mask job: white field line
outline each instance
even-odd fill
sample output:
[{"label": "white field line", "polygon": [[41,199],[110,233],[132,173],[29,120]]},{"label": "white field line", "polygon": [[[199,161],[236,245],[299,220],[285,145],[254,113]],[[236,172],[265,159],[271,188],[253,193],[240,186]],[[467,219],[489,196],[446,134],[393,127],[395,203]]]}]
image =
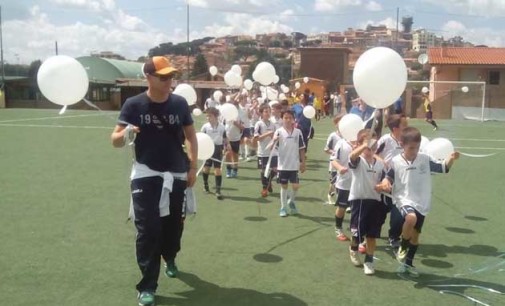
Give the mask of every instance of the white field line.
[{"label": "white field line", "polygon": [[[468,138],[450,138],[451,141],[457,140],[458,141],[468,141],[485,142],[505,142],[505,139],[486,139]],[[314,137],[313,139],[317,140],[321,140],[325,141],[328,139],[326,138]]]},{"label": "white field line", "polygon": [[62,116],[60,115],[48,117],[30,118],[17,119],[5,120],[0,120],[0,123],[22,122],[31,121],[45,120],[52,119],[63,119],[68,118],[87,117],[100,116],[104,116],[104,114],[102,113],[97,113],[93,114],[80,115],[66,116]]},{"label": "white field line", "polygon": [[0,126],[5,127],[18,127],[39,128],[62,128],[89,129],[107,129],[112,131],[114,127],[114,126],[105,127],[103,126],[76,126],[56,125],[33,125],[27,124],[29,125],[17,124],[6,124],[0,123]]},{"label": "white field line", "polygon": [[459,149],[464,149],[481,150],[505,150],[505,148],[489,147],[463,147],[457,146],[454,148]]}]

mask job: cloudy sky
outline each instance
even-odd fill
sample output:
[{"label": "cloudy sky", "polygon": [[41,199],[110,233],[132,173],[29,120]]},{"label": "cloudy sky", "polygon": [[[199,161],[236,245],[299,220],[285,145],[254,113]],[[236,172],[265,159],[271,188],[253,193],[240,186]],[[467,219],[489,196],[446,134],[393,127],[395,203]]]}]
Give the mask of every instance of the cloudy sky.
[{"label": "cloudy sky", "polygon": [[210,36],[216,37],[231,34],[249,34],[298,31],[306,34],[345,30],[349,27],[363,28],[368,24],[385,24],[392,28],[396,27],[396,12],[399,7],[399,17],[409,15],[414,17],[414,28],[424,28],[446,38],[458,35],[471,42],[496,47],[505,47],[505,0],[297,0],[143,0],[139,1],[129,0],[9,0],[2,3],[2,25],[4,61],[14,64],[18,63],[27,64],[38,59],[43,60],[55,53],[55,41],[58,41],[59,53],[76,57],[99,51],[113,51],[133,60],[146,54],[149,49],[163,42],[186,42],[187,32],[187,7],[189,3],[189,20],[190,40]]}]

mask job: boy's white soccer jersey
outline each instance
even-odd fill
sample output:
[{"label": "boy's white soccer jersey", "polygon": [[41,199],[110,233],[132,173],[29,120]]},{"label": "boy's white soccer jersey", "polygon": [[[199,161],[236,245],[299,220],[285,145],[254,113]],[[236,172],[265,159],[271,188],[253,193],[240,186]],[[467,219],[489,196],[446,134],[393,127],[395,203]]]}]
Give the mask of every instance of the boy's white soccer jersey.
[{"label": "boy's white soccer jersey", "polygon": [[[346,140],[342,138],[336,144],[334,148],[334,153],[331,155],[330,160],[335,160],[341,165],[348,168],[349,156],[352,151],[352,147]],[[349,190],[351,186],[352,176],[350,172],[347,172],[343,174],[339,174],[335,183],[336,188],[343,190]]]},{"label": "boy's white soccer jersey", "polygon": [[250,109],[248,105],[245,105],[239,104],[238,110],[239,112],[239,118],[245,128],[250,128],[251,126],[250,113]]},{"label": "boy's white soccer jersey", "polygon": [[352,179],[348,201],[359,199],[365,200],[366,199],[381,200],[381,194],[375,191],[375,187],[381,181],[385,167],[384,163],[382,161],[375,159],[373,163],[369,164],[364,158],[360,156],[356,163],[349,162],[349,167],[352,175]]},{"label": "boy's white soccer jersey", "polygon": [[233,123],[236,121],[225,121],[225,123],[226,135],[229,141],[240,141],[242,134],[242,133],[239,127],[238,127]]},{"label": "boy's white soccer jersey", "polygon": [[[274,132],[276,131],[275,125],[268,120],[266,122],[262,120],[256,122],[254,129],[254,136],[256,137],[271,131]],[[258,157],[269,157],[271,150],[267,149],[267,147],[270,142],[272,138],[273,134],[269,137],[265,137],[258,141],[258,149],[257,153]]]},{"label": "boy's white soccer jersey", "polygon": [[292,132],[288,132],[283,126],[275,131],[274,137],[278,139],[277,145],[278,151],[278,170],[293,171],[298,171],[300,164],[300,149],[305,148],[302,133],[299,129],[295,128],[294,127]]},{"label": "boy's white soccer jersey", "polygon": [[388,165],[392,159],[394,157],[402,153],[403,149],[400,144],[399,141],[394,138],[390,132],[389,134],[383,135],[377,142],[377,147],[376,154],[380,156]]},{"label": "boy's white soccer jersey", "polygon": [[[341,139],[340,134],[339,136],[337,132],[332,132],[328,137],[325,144],[324,151],[333,150],[337,142]],[[329,171],[336,171],[336,169],[332,166],[331,159],[331,154],[329,160]]]},{"label": "boy's white soccer jersey", "polygon": [[213,141],[215,145],[223,145],[223,140],[225,136],[225,126],[219,122],[215,128],[208,122],[202,126],[201,131],[202,132],[210,136]]},{"label": "boy's white soccer jersey", "polygon": [[398,155],[393,158],[387,175],[393,183],[392,193],[395,205],[399,208],[405,205],[411,206],[423,215],[427,215],[431,208],[431,197],[432,187],[431,172],[446,173],[445,161],[435,161],[427,155],[419,152],[414,161],[410,162],[406,160],[402,154]]}]

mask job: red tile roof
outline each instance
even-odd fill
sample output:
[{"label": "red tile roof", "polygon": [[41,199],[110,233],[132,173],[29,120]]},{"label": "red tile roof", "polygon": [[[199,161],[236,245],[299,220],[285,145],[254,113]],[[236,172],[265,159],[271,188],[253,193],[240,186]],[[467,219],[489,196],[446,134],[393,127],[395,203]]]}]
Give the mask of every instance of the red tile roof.
[{"label": "red tile roof", "polygon": [[461,48],[453,47],[439,47],[437,48],[429,48],[428,50],[429,64],[434,65],[440,64],[455,65],[505,65],[505,48],[468,47],[459,47]]}]

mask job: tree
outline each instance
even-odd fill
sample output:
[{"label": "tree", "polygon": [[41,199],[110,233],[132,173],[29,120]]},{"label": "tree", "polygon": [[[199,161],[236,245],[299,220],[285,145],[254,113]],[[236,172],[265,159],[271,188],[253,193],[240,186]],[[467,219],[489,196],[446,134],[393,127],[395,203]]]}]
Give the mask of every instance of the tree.
[{"label": "tree", "polygon": [[281,46],[281,41],[277,40],[273,40],[275,41],[271,41],[269,44],[269,47],[278,48],[282,47]]},{"label": "tree", "polygon": [[233,51],[234,53],[234,59],[246,62],[249,57],[257,54],[258,53],[258,49],[256,47],[252,47],[244,45],[240,45],[236,47],[235,47]]},{"label": "tree", "polygon": [[208,64],[204,56],[201,53],[196,56],[196,57],[193,68],[191,72],[192,77],[193,76],[196,76],[205,73],[207,73],[209,68],[208,65]]}]

